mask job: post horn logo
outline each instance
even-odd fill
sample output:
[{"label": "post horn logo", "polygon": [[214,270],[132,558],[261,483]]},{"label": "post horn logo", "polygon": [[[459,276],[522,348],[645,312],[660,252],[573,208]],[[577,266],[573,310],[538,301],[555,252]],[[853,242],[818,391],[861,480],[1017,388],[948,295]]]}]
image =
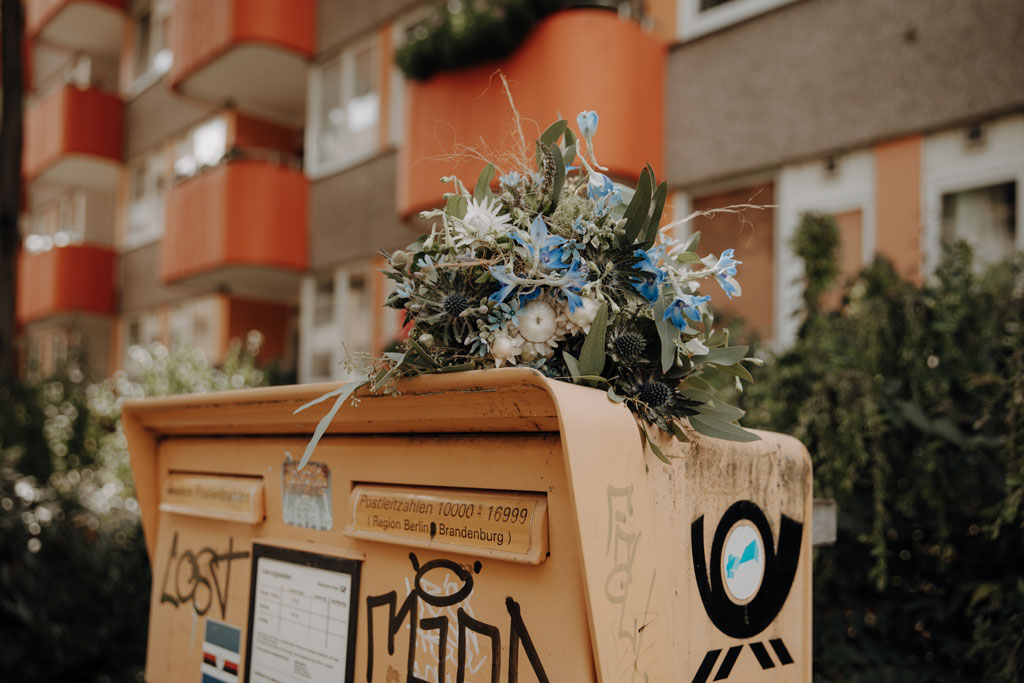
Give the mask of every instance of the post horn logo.
[{"label": "post horn logo", "polygon": [[[759,634],[773,622],[784,605],[793,583],[800,556],[803,524],[785,516],[781,516],[779,538],[777,547],[767,519],[761,508],[751,501],[736,501],[723,515],[716,529],[711,548],[710,560],[706,559],[704,537],[704,515],[699,517],[691,523],[691,548],[697,586],[705,610],[713,624],[724,634],[737,639],[750,638]],[[715,649],[707,653],[693,679],[693,683],[705,683],[723,650]],[[726,680],[744,646],[740,644],[728,649],[714,680]],[[776,665],[763,642],[754,642],[749,644],[763,671]],[[781,638],[768,640],[781,665],[792,664],[793,660]]]}]

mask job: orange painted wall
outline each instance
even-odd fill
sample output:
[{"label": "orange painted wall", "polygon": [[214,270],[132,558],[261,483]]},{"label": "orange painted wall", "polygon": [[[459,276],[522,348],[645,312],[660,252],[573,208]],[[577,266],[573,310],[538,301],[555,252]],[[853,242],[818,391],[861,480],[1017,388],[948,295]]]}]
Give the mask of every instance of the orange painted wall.
[{"label": "orange painted wall", "polygon": [[884,142],[875,146],[876,206],[876,238],[877,252],[891,260],[899,273],[914,282],[920,282],[923,262],[921,246],[922,224],[920,211],[921,183],[921,160],[923,136],[915,135],[910,137]]},{"label": "orange painted wall", "polygon": [[234,115],[234,136],[232,144],[238,147],[253,147],[277,150],[291,154],[298,153],[301,149],[301,144],[298,132],[288,127],[255,118],[236,111]]},{"label": "orange painted wall", "polygon": [[194,72],[236,44],[244,42],[264,43],[295,51],[306,57],[313,56],[315,44],[315,0],[177,0],[171,20],[170,43],[175,58],[169,75],[171,83],[176,86]]},{"label": "orange painted wall", "polygon": [[115,9],[124,10],[126,4],[125,0],[25,0],[25,17],[26,35],[34,36],[65,7],[76,2],[84,2],[108,6]]},{"label": "orange painted wall", "polygon": [[[727,321],[730,316],[740,316],[745,320],[747,331],[756,331],[764,340],[773,336],[774,250],[774,213],[772,209],[759,210],[747,210],[743,214],[721,213],[711,217],[697,217],[692,224],[692,230],[702,232],[698,251],[702,256],[713,252],[716,256],[726,249],[733,248],[737,259],[743,262],[738,268],[737,278],[742,288],[742,296],[730,300],[715,282],[704,281],[700,293],[712,295],[712,307],[719,319]],[[696,212],[738,204],[770,205],[774,203],[774,185],[770,183],[764,186],[749,187],[694,199],[693,207]]]},{"label": "orange painted wall", "polygon": [[81,311],[104,314],[114,313],[115,307],[115,279],[116,253],[111,249],[87,245],[76,245],[56,248],[44,252],[32,253],[22,250],[18,261],[17,288],[17,320],[22,324],[58,313]]},{"label": "orange painted wall", "polygon": [[81,89],[71,86],[65,86],[27,108],[25,122],[25,144],[23,158],[23,169],[27,180],[31,180],[64,155],[83,154],[119,161],[122,153],[123,106],[119,97],[92,89]]},{"label": "orange painted wall", "polygon": [[161,275],[165,282],[231,265],[263,266],[298,271],[305,270],[308,257],[308,181],[301,171],[261,161],[241,160],[227,163],[179,183],[168,193],[165,235],[162,245]]},{"label": "orange painted wall", "polygon": [[517,109],[522,115],[527,156],[533,168],[534,141],[542,130],[560,115],[575,127],[575,116],[582,110],[596,110],[601,117],[595,141],[598,160],[616,176],[636,179],[647,161],[659,172],[663,167],[663,88],[666,47],[661,40],[611,12],[591,9],[576,9],[559,12],[546,19],[514,54],[503,61],[434,76],[426,84],[407,80],[406,99],[405,141],[399,152],[398,211],[403,217],[438,204],[443,190],[438,178],[456,172],[467,184],[472,185],[484,163],[468,160],[457,163],[441,156],[453,153],[455,142],[479,147],[481,138],[499,154],[489,154],[500,166],[502,152],[515,154],[519,146],[509,105],[496,72],[499,67],[508,78]]},{"label": "orange painted wall", "polygon": [[228,297],[227,316],[227,338],[244,340],[250,330],[259,330],[264,337],[259,358],[263,361],[284,357],[289,329],[289,305],[283,304],[232,297]]}]

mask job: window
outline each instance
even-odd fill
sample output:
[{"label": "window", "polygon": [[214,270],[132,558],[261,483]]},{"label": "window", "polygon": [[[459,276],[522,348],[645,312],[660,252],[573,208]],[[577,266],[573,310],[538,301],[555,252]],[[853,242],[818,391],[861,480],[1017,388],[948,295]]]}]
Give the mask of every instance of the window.
[{"label": "window", "polygon": [[133,67],[134,80],[133,89],[137,92],[149,86],[170,69],[173,59],[172,54],[166,43],[168,35],[168,26],[172,0],[155,0],[135,17],[134,26]]},{"label": "window", "polygon": [[308,129],[310,138],[307,142],[312,169],[317,173],[332,172],[344,168],[375,154],[379,149],[381,66],[377,36],[373,35],[345,50],[336,57],[315,69],[312,75],[310,112],[313,119]]},{"label": "window", "polygon": [[975,266],[979,269],[1006,259],[1017,250],[1017,182],[1006,182],[942,195],[941,238],[946,242],[964,240],[973,247],[975,255]]},{"label": "window", "polygon": [[726,27],[789,3],[794,0],[679,0],[679,9],[677,16],[677,35],[682,39],[691,39]]},{"label": "window", "polygon": [[205,167],[215,166],[220,162],[227,150],[227,119],[223,116],[219,116],[196,127],[187,134],[177,143],[174,164],[175,175],[180,178],[189,177]]},{"label": "window", "polygon": [[347,379],[351,377],[341,363],[347,354],[367,353],[373,351],[374,309],[371,299],[373,295],[370,278],[377,275],[370,264],[361,264],[306,279],[303,286],[301,305],[302,311],[301,336],[300,381],[307,382]]},{"label": "window", "polygon": [[161,151],[155,151],[131,163],[129,170],[130,176],[130,190],[127,229],[124,246],[131,248],[160,239],[164,232],[166,190],[168,185],[168,170]]},{"label": "window", "polygon": [[77,191],[65,195],[34,210],[26,223],[25,248],[31,252],[45,251],[52,248],[81,243],[85,238],[85,192]]}]

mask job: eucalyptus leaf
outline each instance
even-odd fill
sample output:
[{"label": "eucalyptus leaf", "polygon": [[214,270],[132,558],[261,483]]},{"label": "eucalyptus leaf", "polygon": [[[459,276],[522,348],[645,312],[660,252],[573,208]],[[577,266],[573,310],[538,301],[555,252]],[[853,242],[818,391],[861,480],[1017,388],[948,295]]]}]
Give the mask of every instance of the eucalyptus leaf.
[{"label": "eucalyptus leaf", "polygon": [[677,352],[675,342],[678,337],[678,331],[670,320],[665,320],[664,315],[670,303],[668,293],[662,293],[654,304],[654,319],[661,344],[661,368],[663,373],[667,373],[674,365]]},{"label": "eucalyptus leaf", "polygon": [[564,133],[564,142],[567,148],[571,147],[575,147],[577,139],[575,134],[571,128],[567,127]]},{"label": "eucalyptus leaf", "polygon": [[607,303],[603,303],[597,312],[587,335],[580,353],[579,368],[581,374],[586,375],[600,376],[604,368],[606,360],[605,350],[607,321]]},{"label": "eucalyptus leaf", "polygon": [[679,393],[686,398],[695,401],[702,403],[714,402],[718,397],[711,391],[699,389],[682,389]]},{"label": "eucalyptus leaf", "polygon": [[667,184],[663,181],[657,188],[653,196],[651,204],[651,213],[641,233],[641,241],[652,241],[656,239],[660,225],[661,218],[667,197]]},{"label": "eucalyptus leaf", "polygon": [[759,436],[740,427],[709,415],[696,415],[689,417],[690,425],[700,433],[710,437],[739,442],[751,442],[761,440]]},{"label": "eucalyptus leaf", "polygon": [[749,346],[731,346],[711,349],[708,354],[693,357],[694,362],[698,365],[709,363],[713,363],[721,365],[732,365],[746,357]]},{"label": "eucalyptus leaf", "polygon": [[626,222],[624,234],[619,244],[629,245],[634,243],[646,224],[651,201],[651,177],[645,168],[641,173],[634,195],[623,215]]},{"label": "eucalyptus leaf", "polygon": [[[577,148],[575,144],[570,144],[565,150],[563,155],[563,163],[566,168],[571,167],[577,154]],[[570,131],[567,128],[567,136]]]},{"label": "eucalyptus leaf", "polygon": [[660,460],[666,464],[671,464],[670,460],[665,455],[659,446],[651,439],[646,426],[641,419],[636,422],[640,427],[643,433],[647,443],[650,447],[652,451]]},{"label": "eucalyptus leaf", "polygon": [[443,367],[437,370],[438,373],[443,373],[460,372],[474,369],[476,365],[472,362],[467,362],[456,365]]},{"label": "eucalyptus leaf", "polygon": [[464,218],[468,208],[468,201],[466,195],[457,194],[449,196],[446,205],[445,212],[451,217],[460,219]]},{"label": "eucalyptus leaf", "polygon": [[683,264],[696,263],[701,263],[700,257],[695,253],[691,251],[687,251],[672,257],[679,262]]},{"label": "eucalyptus leaf", "polygon": [[488,163],[481,172],[478,177],[474,192],[474,197],[478,203],[493,195],[491,191],[490,186],[496,171],[495,167],[492,163]]},{"label": "eucalyptus leaf", "polygon": [[[567,120],[561,119],[551,124],[541,135],[538,140],[541,145],[546,148],[559,139],[567,129]],[[542,170],[542,155],[541,148],[539,145],[536,152],[536,163],[538,170]]]},{"label": "eucalyptus leaf", "polygon": [[749,383],[754,383],[754,380],[750,373],[741,363],[738,362],[731,365],[725,365],[717,363],[708,363],[709,366],[719,371],[729,375],[737,377]]},{"label": "eucalyptus leaf", "polygon": [[693,389],[701,390],[709,392],[713,390],[712,386],[705,380],[700,377],[695,375],[688,378],[683,382],[681,386]]},{"label": "eucalyptus leaf", "polygon": [[701,231],[694,231],[689,237],[685,243],[683,249],[686,252],[696,252],[699,246],[701,235]]},{"label": "eucalyptus leaf", "polygon": [[576,358],[566,351],[563,351],[563,358],[574,382],[579,378],[581,374],[579,368],[579,364]]},{"label": "eucalyptus leaf", "polygon": [[407,342],[417,353],[420,357],[431,365],[436,368],[441,367],[441,364],[434,359],[418,342],[410,336],[407,338]]},{"label": "eucalyptus leaf", "polygon": [[[309,461],[316,447],[332,421],[340,409],[356,390],[368,383],[366,378],[358,381],[351,382],[331,393],[337,396],[336,400],[331,408],[319,422],[306,447],[296,469],[301,470]],[[313,404],[325,399],[326,395],[294,411],[298,412]]]},{"label": "eucalyptus leaf", "polygon": [[736,422],[744,416],[746,412],[739,408],[718,400],[711,403],[705,403],[695,409],[703,416],[717,418],[729,423]]},{"label": "eucalyptus leaf", "polygon": [[690,439],[682,428],[677,420],[672,420],[670,424],[673,434],[678,441],[686,443],[690,443]]},{"label": "eucalyptus leaf", "polygon": [[618,403],[622,403],[625,401],[625,397],[620,396],[614,391],[614,387],[610,386],[607,391],[608,398],[614,402]]}]

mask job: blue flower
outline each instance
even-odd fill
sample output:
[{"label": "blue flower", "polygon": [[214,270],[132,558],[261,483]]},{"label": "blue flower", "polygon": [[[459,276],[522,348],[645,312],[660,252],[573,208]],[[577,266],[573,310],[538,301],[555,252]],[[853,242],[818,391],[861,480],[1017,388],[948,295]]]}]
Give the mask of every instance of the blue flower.
[{"label": "blue flower", "polygon": [[702,304],[710,300],[711,296],[696,296],[684,294],[674,300],[666,310],[662,320],[670,320],[681,331],[685,330],[687,326],[687,318],[695,322],[701,322],[702,318],[698,307]]},{"label": "blue flower", "polygon": [[710,268],[720,286],[731,300],[734,296],[740,296],[742,292],[739,283],[735,280],[736,271],[736,266],[743,263],[733,258],[734,254],[734,249],[727,249],[722,252],[720,257],[715,264],[711,265]]},{"label": "blue flower", "polygon": [[601,173],[595,171],[590,173],[588,180],[588,198],[594,201],[616,193],[619,195],[618,199],[621,203],[621,192],[609,177]]},{"label": "blue flower", "polygon": [[488,299],[499,303],[504,301],[516,286],[516,283],[508,273],[504,265],[494,265],[489,268],[489,272],[498,282],[502,284],[501,288],[493,293]]},{"label": "blue flower", "polygon": [[589,139],[596,133],[599,117],[595,111],[587,110],[579,113],[577,117],[577,124],[582,137]]},{"label": "blue flower", "polygon": [[657,265],[662,255],[662,247],[656,247],[650,250],[636,249],[633,255],[641,257],[641,261],[632,267],[643,272],[633,277],[633,287],[648,301],[652,303],[658,300],[661,285],[665,280],[667,276],[666,272]]},{"label": "blue flower", "polygon": [[516,171],[511,171],[499,177],[499,182],[505,186],[516,186],[522,181],[522,176]]}]

